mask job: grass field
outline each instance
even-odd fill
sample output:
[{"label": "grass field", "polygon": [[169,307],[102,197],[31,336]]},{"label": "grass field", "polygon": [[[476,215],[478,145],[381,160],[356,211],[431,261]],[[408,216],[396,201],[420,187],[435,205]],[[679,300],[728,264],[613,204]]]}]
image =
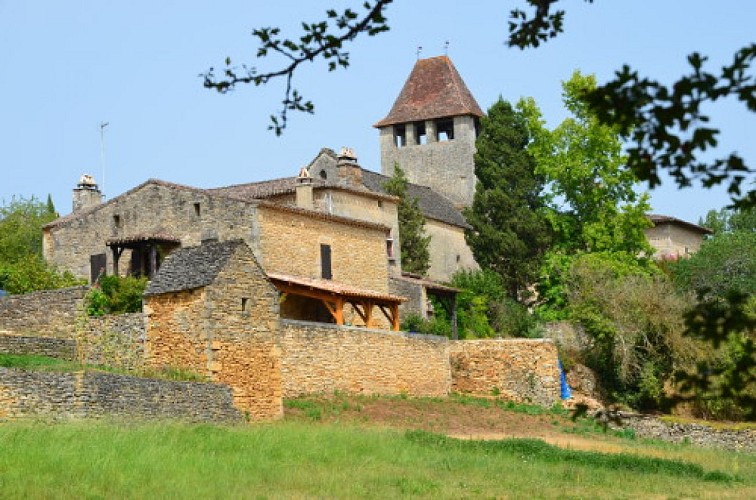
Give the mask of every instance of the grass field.
[{"label": "grass field", "polygon": [[[390,498],[412,496],[440,498],[492,497],[747,498],[756,498],[756,469],[755,456],[686,447],[683,460],[642,456],[627,453],[611,454],[560,449],[538,440],[463,441],[420,430],[400,430],[331,423],[286,422],[232,427],[170,423],[130,424],[111,422],[79,422],[60,424],[0,423],[0,498],[226,498],[357,497]],[[660,446],[659,453],[681,451],[669,445]]]}]

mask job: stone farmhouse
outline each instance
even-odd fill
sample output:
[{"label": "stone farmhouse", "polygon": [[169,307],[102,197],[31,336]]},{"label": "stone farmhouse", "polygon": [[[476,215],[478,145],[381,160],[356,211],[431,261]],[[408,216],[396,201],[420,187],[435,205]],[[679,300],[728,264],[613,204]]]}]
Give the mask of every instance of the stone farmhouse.
[{"label": "stone farmhouse", "polygon": [[688,257],[699,250],[705,236],[712,234],[710,229],[674,217],[663,215],[652,214],[648,216],[653,226],[645,230],[646,237],[651,245],[655,250],[654,259],[661,260],[675,260]]},{"label": "stone farmhouse", "polygon": [[[398,305],[406,300],[406,307],[425,316],[428,293],[453,298],[454,290],[440,284],[458,270],[477,266],[463,235],[468,226],[459,209],[471,203],[474,190],[473,152],[478,122],[483,113],[447,56],[418,61],[388,116],[375,125],[380,130],[382,175],[360,167],[353,152],[346,147],[338,154],[325,148],[296,176],[211,189],[190,187],[152,179],[104,203],[94,179],[84,175],[74,190],[73,212],[44,227],[44,254],[47,261],[93,282],[103,273],[155,276],[166,256],[177,249],[196,246],[204,241],[241,239],[251,248],[257,262],[282,291],[299,298],[286,302],[285,317],[398,328]],[[409,195],[416,198],[427,219],[426,231],[431,237],[431,265],[427,278],[402,275],[396,198],[385,193],[383,186],[399,162],[410,178]],[[328,295],[335,287],[343,292],[336,306],[315,293],[304,293],[305,289]],[[382,297],[379,304],[358,303],[357,296]]]}]

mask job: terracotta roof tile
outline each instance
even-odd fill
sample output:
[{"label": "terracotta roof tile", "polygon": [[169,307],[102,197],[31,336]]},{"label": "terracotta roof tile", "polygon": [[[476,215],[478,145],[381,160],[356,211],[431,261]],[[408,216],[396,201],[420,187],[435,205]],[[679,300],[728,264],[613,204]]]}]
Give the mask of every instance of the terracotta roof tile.
[{"label": "terracotta roof tile", "polygon": [[388,115],[373,126],[379,128],[395,124],[453,116],[468,115],[482,117],[484,114],[449,58],[444,56],[418,60]]},{"label": "terracotta roof tile", "polygon": [[366,298],[383,300],[393,302],[402,302],[407,300],[405,297],[397,296],[358,287],[330,280],[309,278],[276,273],[267,273],[268,278],[274,281],[278,281],[319,290],[335,294],[340,296]]}]

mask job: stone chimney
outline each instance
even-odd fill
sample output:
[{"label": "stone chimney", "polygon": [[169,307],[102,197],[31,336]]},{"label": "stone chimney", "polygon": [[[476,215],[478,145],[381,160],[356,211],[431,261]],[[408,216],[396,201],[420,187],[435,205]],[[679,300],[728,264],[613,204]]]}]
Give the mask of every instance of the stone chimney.
[{"label": "stone chimney", "polygon": [[354,188],[362,188],[362,170],[357,161],[357,156],[351,148],[343,147],[338,156],[337,166],[338,168],[338,184]]},{"label": "stone chimney", "polygon": [[312,179],[306,167],[301,167],[297,180],[297,184],[295,189],[296,195],[296,207],[311,210],[314,208]]},{"label": "stone chimney", "polygon": [[77,212],[90,207],[100,204],[102,201],[102,195],[97,184],[92,176],[88,174],[83,174],[81,177],[77,186],[73,191],[73,204],[72,211]]}]

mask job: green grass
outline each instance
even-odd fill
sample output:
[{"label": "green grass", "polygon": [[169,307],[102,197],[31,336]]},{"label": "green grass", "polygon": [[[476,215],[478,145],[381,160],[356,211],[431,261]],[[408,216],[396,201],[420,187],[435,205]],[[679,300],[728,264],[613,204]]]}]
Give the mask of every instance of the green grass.
[{"label": "green grass", "polygon": [[0,367],[34,371],[55,371],[59,372],[92,371],[103,372],[149,378],[178,381],[205,381],[206,378],[188,370],[173,367],[147,368],[136,371],[129,371],[108,366],[80,364],[78,362],[37,355],[21,355],[0,353]]},{"label": "green grass", "polygon": [[756,490],[754,456],[712,451],[705,466],[685,460],[563,450],[536,440],[463,441],[421,431],[395,431],[352,426],[293,422],[233,427],[163,423],[125,425],[114,422],[78,422],[52,425],[29,423],[0,423],[0,498],[289,498],[293,497],[386,498],[417,496],[432,498],[507,497],[750,497]]},{"label": "green grass", "polygon": [[50,371],[74,371],[83,369],[81,364],[75,362],[50,357],[35,355],[20,355],[0,353],[0,367],[27,370]]}]

